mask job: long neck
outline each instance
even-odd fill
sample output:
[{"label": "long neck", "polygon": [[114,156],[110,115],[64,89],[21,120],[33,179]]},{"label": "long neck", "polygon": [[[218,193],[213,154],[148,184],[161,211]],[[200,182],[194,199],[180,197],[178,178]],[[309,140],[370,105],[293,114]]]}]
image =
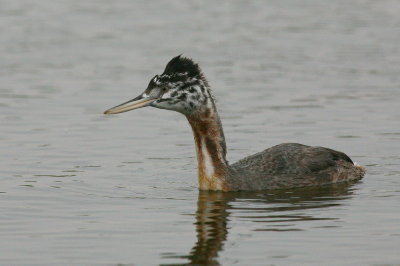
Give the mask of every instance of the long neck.
[{"label": "long neck", "polygon": [[214,103],[203,112],[187,115],[187,118],[192,128],[196,146],[198,165],[198,177],[200,190],[218,190],[229,191],[229,186],[227,180],[229,168],[226,158],[226,145],[222,126],[216,109]]}]

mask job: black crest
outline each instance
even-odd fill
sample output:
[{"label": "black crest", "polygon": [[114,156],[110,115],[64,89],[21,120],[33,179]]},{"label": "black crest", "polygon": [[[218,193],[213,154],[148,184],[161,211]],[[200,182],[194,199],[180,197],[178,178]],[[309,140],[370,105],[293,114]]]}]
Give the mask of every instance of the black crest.
[{"label": "black crest", "polygon": [[191,77],[201,76],[201,71],[200,67],[189,58],[183,57],[179,55],[170,60],[165,69],[163,74],[167,74],[168,75],[180,73],[182,74],[186,72],[188,76]]}]

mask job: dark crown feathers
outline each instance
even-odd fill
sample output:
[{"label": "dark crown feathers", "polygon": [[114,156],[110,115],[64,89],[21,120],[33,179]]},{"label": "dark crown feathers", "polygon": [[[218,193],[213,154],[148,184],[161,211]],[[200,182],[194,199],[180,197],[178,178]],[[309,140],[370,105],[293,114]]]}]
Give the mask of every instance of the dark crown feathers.
[{"label": "dark crown feathers", "polygon": [[200,67],[189,58],[183,57],[179,55],[170,60],[168,64],[167,64],[163,74],[167,74],[167,75],[179,73],[186,73],[190,77],[202,76],[202,73]]}]

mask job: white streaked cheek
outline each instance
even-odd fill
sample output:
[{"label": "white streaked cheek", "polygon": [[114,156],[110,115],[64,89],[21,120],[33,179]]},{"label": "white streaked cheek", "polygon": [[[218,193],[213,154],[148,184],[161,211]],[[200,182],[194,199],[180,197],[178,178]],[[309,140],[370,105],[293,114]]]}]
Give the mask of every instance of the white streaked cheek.
[{"label": "white streaked cheek", "polygon": [[173,91],[169,91],[165,93],[164,93],[161,98],[162,99],[171,99],[172,98],[171,93],[172,95]]},{"label": "white streaked cheek", "polygon": [[152,105],[152,106],[163,109],[171,110],[183,113],[185,112],[185,105],[183,102],[179,102],[174,104],[169,103],[171,102],[165,101],[163,102],[157,102],[153,104]]},{"label": "white streaked cheek", "polygon": [[158,108],[171,110],[172,108],[172,106],[166,101],[162,102],[157,102],[153,104],[153,106]]}]

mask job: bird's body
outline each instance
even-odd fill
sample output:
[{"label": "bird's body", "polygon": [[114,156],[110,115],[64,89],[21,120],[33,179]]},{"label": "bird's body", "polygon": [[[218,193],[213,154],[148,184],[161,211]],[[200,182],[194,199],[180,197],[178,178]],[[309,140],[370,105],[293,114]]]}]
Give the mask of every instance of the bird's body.
[{"label": "bird's body", "polygon": [[216,190],[229,191],[274,189],[322,185],[355,180],[362,178],[365,172],[363,167],[353,163],[351,159],[345,154],[331,149],[320,147],[313,147],[295,143],[280,144],[253,155],[246,157],[230,166],[226,158],[226,145],[222,127],[211,91],[206,80],[199,67],[190,59],[177,56],[168,63],[163,75],[153,77],[144,93],[132,100],[108,110],[104,113],[110,114],[123,112],[149,105],[163,109],[178,111],[186,116],[192,128],[197,151],[199,189],[204,190]]},{"label": "bird's body", "polygon": [[231,166],[237,172],[236,176],[240,176],[243,172],[249,177],[244,184],[240,179],[234,179],[237,187],[242,187],[251,190],[261,187],[265,188],[274,189],[289,187],[300,187],[330,184],[360,179],[364,173],[363,167],[354,164],[346,154],[337,151],[322,147],[315,147],[294,143],[283,143],[275,146],[241,160]]}]

